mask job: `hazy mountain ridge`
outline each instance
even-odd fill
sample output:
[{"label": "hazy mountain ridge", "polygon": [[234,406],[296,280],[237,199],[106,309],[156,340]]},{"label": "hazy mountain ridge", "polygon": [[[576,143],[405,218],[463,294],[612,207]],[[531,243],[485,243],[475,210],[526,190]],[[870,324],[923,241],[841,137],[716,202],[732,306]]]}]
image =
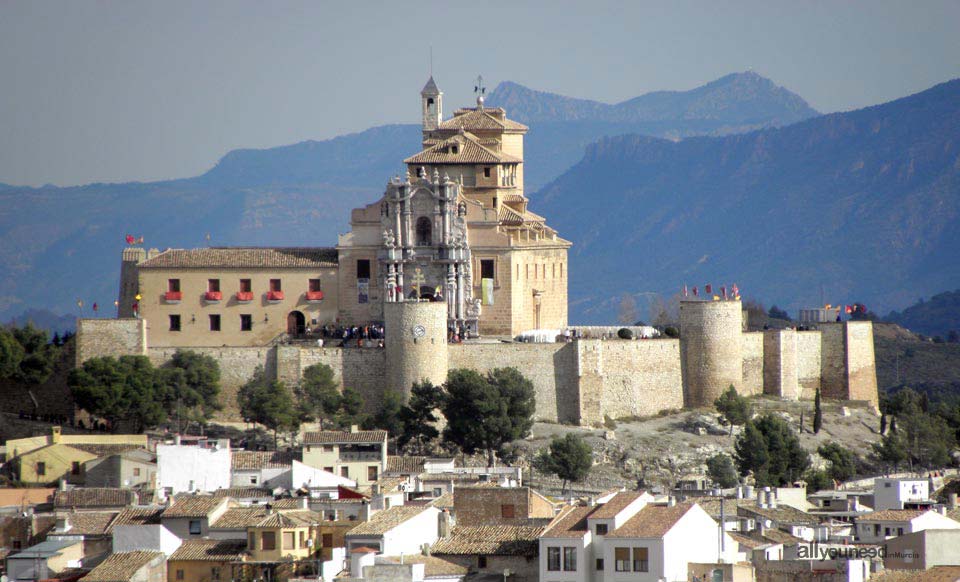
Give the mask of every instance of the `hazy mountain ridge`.
[{"label": "hazy mountain ridge", "polygon": [[[660,91],[648,93],[616,104],[608,104],[585,99],[577,99],[531,89],[513,82],[502,82],[490,95],[487,105],[504,107],[514,119],[526,123],[561,121],[601,121],[623,123],[644,123],[683,120],[721,121],[724,125],[773,126],[785,125],[819,115],[817,111],[811,107],[798,95],[753,72],[731,74],[689,91]],[[721,133],[731,133],[733,128],[729,128]]]},{"label": "hazy mountain ridge", "polygon": [[745,293],[791,308],[818,304],[821,283],[833,304],[865,300],[874,310],[887,310],[960,283],[960,168],[960,81],[950,81],[918,94],[875,107],[824,116],[782,128],[725,137],[698,137],[677,142],[642,136],[607,137],[589,148],[583,160],[532,198],[533,211],[548,217],[552,226],[575,243],[571,256],[571,296],[580,300],[571,308],[572,317],[587,320],[611,318],[620,293],[675,292],[682,286],[737,282]]},{"label": "hazy mountain ridge", "polygon": [[926,300],[922,298],[916,303],[898,312],[894,311],[887,315],[884,320],[896,323],[911,330],[931,336],[939,336],[947,339],[951,332],[955,334],[960,332],[960,289],[936,294]]}]

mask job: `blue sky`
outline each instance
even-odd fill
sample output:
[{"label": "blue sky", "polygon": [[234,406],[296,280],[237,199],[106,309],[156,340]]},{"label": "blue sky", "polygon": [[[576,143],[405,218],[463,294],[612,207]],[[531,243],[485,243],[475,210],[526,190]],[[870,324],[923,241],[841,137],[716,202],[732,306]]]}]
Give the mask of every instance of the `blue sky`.
[{"label": "blue sky", "polygon": [[512,80],[542,90],[614,103],[652,90],[692,88],[728,73],[752,69],[798,93],[823,112],[846,110],[891,100],[960,76],[960,1],[740,2],[454,2],[290,2],[234,1],[94,2],[0,1],[0,182],[36,185],[177,178],[201,174],[230,149],[271,147],[311,139],[322,139],[380,124],[417,121],[418,93],[428,74],[430,46],[434,53],[434,72],[449,108],[471,102],[472,79],[482,73],[491,89],[501,80]]}]

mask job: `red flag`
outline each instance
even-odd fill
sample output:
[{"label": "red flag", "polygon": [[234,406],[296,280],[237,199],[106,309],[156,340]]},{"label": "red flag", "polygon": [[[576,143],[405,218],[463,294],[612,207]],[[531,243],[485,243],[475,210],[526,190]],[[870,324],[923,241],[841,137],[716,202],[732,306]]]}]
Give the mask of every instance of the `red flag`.
[{"label": "red flag", "polygon": [[126,242],[126,243],[131,245],[135,243],[135,238],[132,234],[127,234],[125,238]]},{"label": "red flag", "polygon": [[136,240],[137,244],[143,244],[144,242],[144,238],[145,237],[141,236]]},{"label": "red flag", "polygon": [[706,284],[705,287],[705,293],[708,295],[712,294],[712,285],[710,284]]},{"label": "red flag", "polygon": [[727,291],[726,286],[721,286],[721,294],[724,299],[727,299]]},{"label": "red flag", "polygon": [[98,310],[98,305],[95,301],[92,306],[92,310],[95,312],[99,311]]},{"label": "red flag", "polygon": [[845,308],[845,313],[850,314],[853,312],[853,307],[850,305],[846,305]]},{"label": "red flag", "polygon": [[694,296],[698,296],[698,287],[696,286],[695,285],[692,289],[692,293]]}]

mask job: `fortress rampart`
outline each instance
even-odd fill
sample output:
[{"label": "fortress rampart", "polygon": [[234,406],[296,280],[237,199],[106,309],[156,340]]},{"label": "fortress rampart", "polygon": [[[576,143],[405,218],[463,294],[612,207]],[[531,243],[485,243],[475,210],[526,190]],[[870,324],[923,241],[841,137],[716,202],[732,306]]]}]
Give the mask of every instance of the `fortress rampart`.
[{"label": "fortress rampart", "polygon": [[[341,384],[359,390],[370,411],[377,410],[385,389],[408,392],[414,382],[424,378],[440,384],[449,369],[468,368],[483,372],[499,367],[516,367],[535,384],[537,420],[589,425],[601,424],[605,417],[618,418],[653,415],[665,410],[711,405],[716,396],[731,384],[746,395],[766,394],[794,400],[812,398],[818,386],[827,398],[878,402],[871,322],[822,323],[818,331],[775,330],[743,333],[739,301],[701,301],[681,304],[681,339],[623,340],[582,340],[550,344],[494,342],[446,344],[445,303],[407,302],[388,305],[385,314],[387,341],[384,349],[324,347],[302,344],[255,347],[208,347],[186,348],[212,356],[221,363],[223,418],[237,418],[235,394],[259,366],[289,386],[297,384],[306,368],[318,362],[330,366]],[[147,355],[156,366],[168,361],[179,347],[149,347],[144,319],[84,319],[78,323],[78,364],[93,356]]]}]

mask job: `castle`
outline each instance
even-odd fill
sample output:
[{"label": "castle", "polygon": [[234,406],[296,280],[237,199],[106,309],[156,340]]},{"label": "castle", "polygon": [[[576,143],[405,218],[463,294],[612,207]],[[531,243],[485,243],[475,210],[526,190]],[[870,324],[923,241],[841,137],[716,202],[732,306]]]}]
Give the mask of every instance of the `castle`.
[{"label": "castle", "polygon": [[[507,118],[504,109],[485,107],[480,92],[476,107],[460,109],[444,121],[441,92],[431,77],[421,92],[423,150],[406,159],[407,175],[390,179],[380,200],[351,212],[351,231],[340,237],[336,248],[212,248],[149,250],[131,246],[123,251],[117,319],[81,319],[78,324],[77,363],[102,355],[142,354],[161,365],[181,347],[208,354],[221,362],[226,415],[231,414],[235,391],[260,367],[289,386],[298,383],[304,369],[317,362],[331,366],[343,385],[358,389],[373,410],[386,389],[408,393],[413,383],[424,378],[440,384],[450,368],[488,369],[513,365],[534,381],[537,419],[593,425],[609,418],[644,416],[666,410],[708,405],[730,384],[745,394],[772,394],[788,399],[811,398],[818,387],[825,397],[878,403],[872,328],[870,322],[827,322],[814,331],[776,330],[745,333],[740,299],[681,301],[679,339],[623,340],[579,339],[563,343],[519,343],[502,340],[532,329],[567,329],[567,252],[571,245],[529,209],[523,186],[523,137],[529,128]],[[365,326],[381,324],[385,327],[384,347],[332,348],[314,340],[316,330],[336,325]]]}]

